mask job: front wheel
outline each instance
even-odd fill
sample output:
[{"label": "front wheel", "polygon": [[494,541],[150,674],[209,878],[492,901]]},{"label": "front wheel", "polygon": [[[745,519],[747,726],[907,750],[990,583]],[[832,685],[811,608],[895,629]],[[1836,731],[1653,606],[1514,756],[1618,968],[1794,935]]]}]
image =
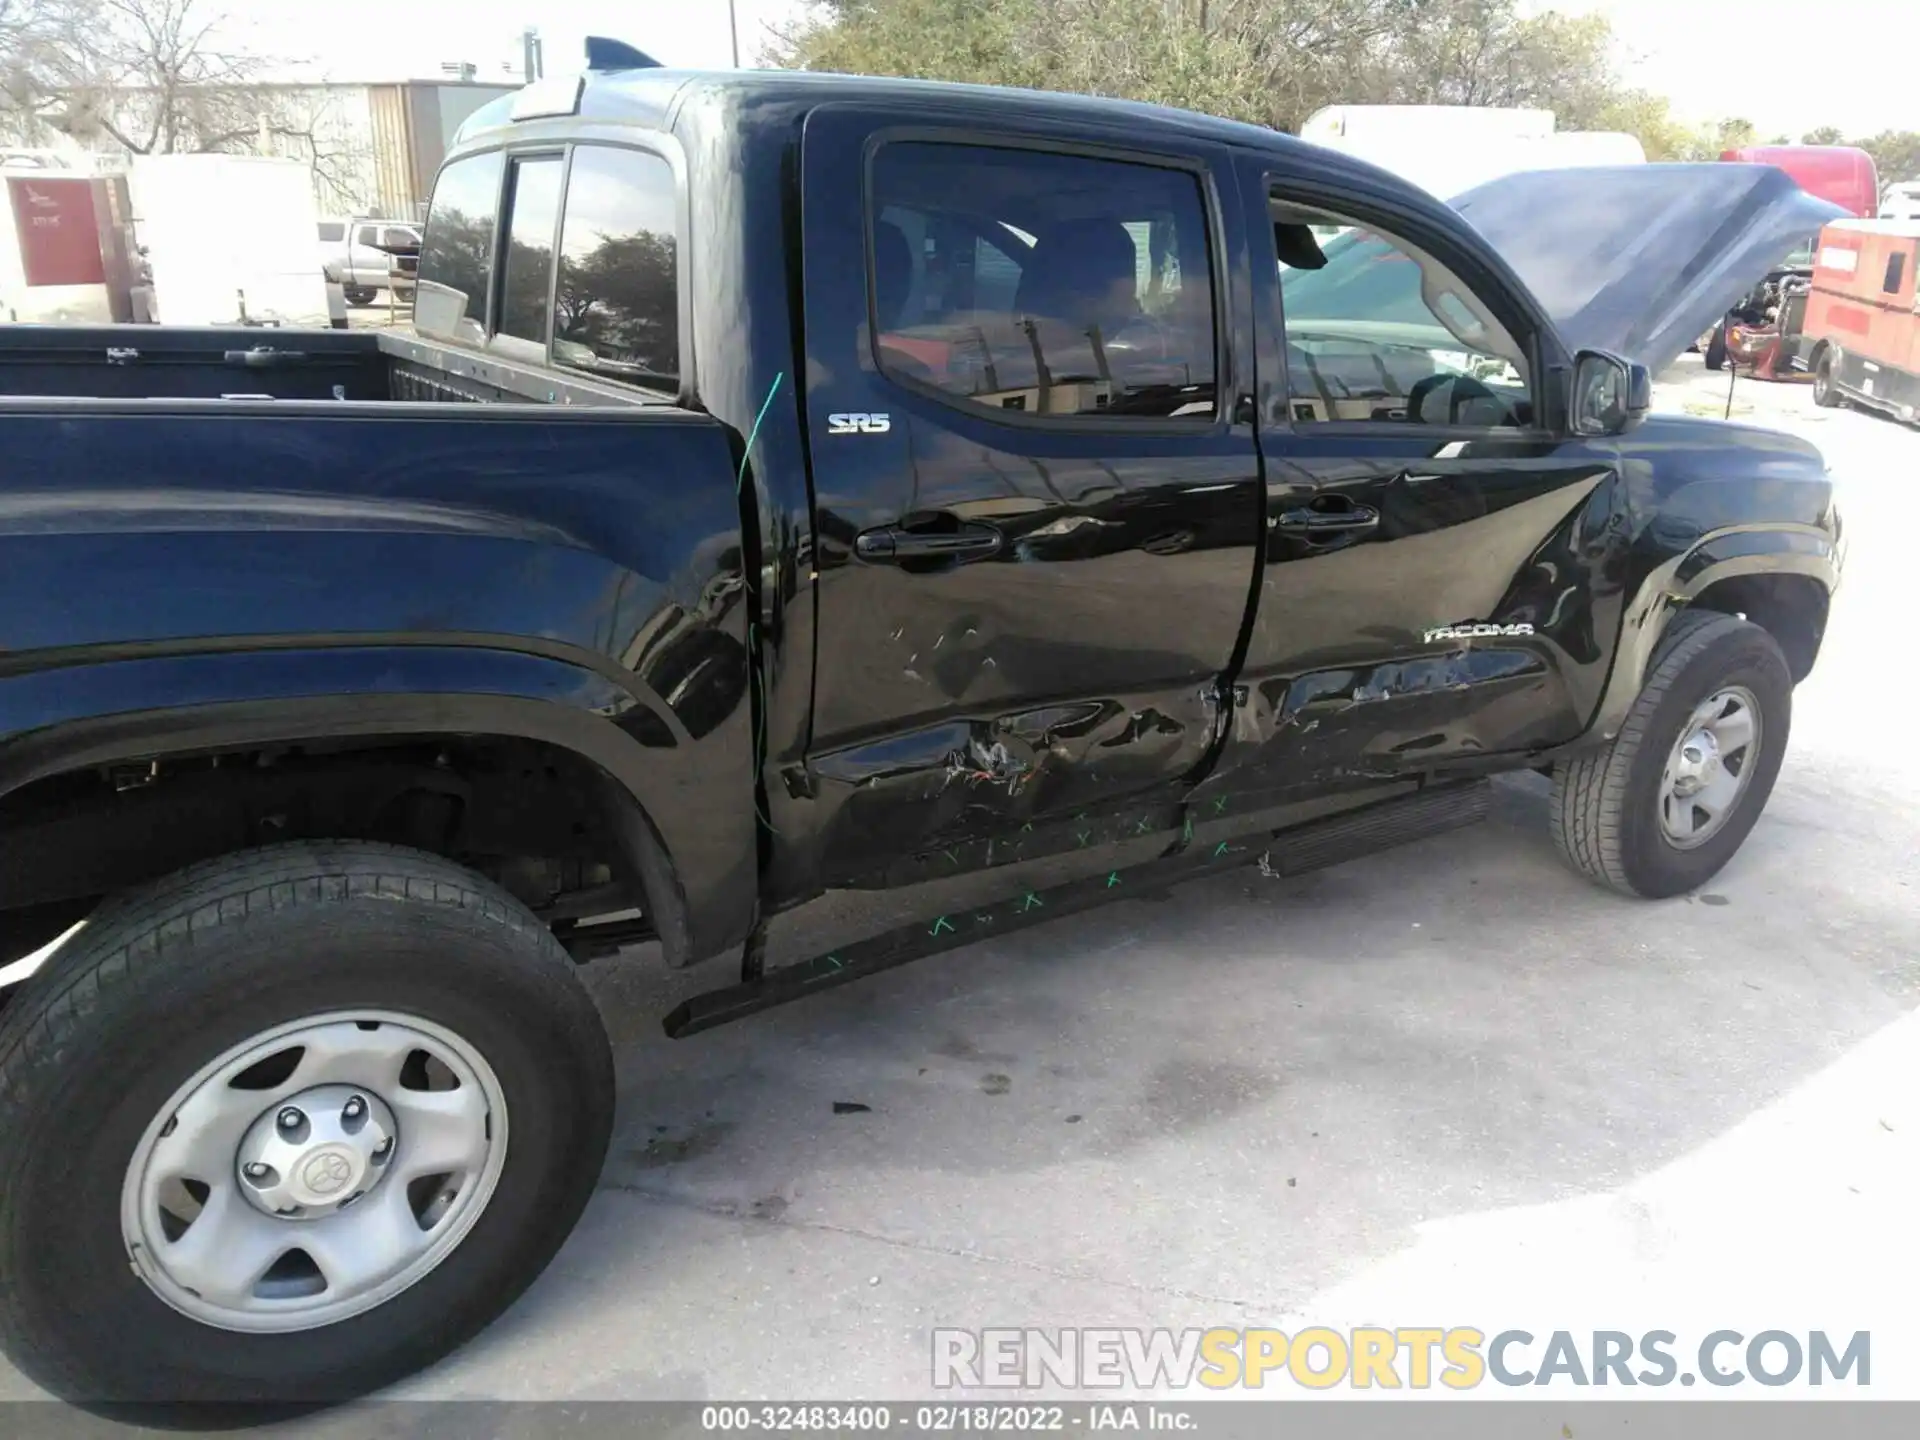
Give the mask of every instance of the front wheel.
[{"label": "front wheel", "polygon": [[347,286],[344,291],[345,298],[350,305],[357,307],[367,307],[374,304],[378,295],[378,290],[369,287]]},{"label": "front wheel", "polygon": [[1572,866],[1604,886],[1649,898],[1667,898],[1701,886],[1736,854],[1760,815],[1776,780],[1790,730],[1792,678],[1776,641],[1762,628],[1719,612],[1685,611],[1673,620],[1642,690],[1609,747],[1557,766],[1550,813],[1557,846]]},{"label": "front wheel", "polygon": [[572,1228],[600,1171],[613,1111],[612,1063],[596,1011],[554,938],[520,904],[485,880],[435,856],[381,845],[301,842],[209,861],[104,906],[6,1011],[0,1034],[0,1345],[28,1377],[79,1404],[311,1404],[344,1400],[393,1382],[443,1356],[482,1329],[538,1275]]}]

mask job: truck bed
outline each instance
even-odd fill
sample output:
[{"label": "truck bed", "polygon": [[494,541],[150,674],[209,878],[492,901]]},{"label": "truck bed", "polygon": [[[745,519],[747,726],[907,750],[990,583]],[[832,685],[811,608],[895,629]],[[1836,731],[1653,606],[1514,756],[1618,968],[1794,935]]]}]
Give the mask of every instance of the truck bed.
[{"label": "truck bed", "polygon": [[246,400],[553,404],[607,408],[671,408],[671,399],[503,360],[393,332],[248,328],[89,326],[64,327],[0,326],[0,397],[126,400]]}]

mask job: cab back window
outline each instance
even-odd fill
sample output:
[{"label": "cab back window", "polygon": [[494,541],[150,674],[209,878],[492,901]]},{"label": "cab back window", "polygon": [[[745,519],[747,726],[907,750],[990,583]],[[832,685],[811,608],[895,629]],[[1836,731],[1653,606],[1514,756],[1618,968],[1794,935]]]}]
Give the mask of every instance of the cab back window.
[{"label": "cab back window", "polygon": [[553,361],[558,365],[653,389],[677,389],[679,373],[679,295],[677,279],[677,189],[669,162],[649,152],[586,144],[575,148],[566,191],[554,304]]},{"label": "cab back window", "polygon": [[502,157],[496,152],[468,157],[444,168],[436,182],[419,264],[419,292],[416,298],[416,328],[427,334],[473,342],[484,339],[502,173]]}]

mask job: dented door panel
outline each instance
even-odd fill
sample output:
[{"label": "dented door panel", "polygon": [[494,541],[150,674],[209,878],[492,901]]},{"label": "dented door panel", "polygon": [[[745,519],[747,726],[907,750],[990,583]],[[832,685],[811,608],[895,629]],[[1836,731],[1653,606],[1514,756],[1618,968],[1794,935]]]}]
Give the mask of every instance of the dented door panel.
[{"label": "dented door panel", "polygon": [[[1190,417],[1000,413],[901,379],[876,364],[870,274],[878,259],[848,247],[849,219],[865,208],[859,157],[886,119],[828,106],[808,117],[803,208],[809,426],[820,620],[809,758],[786,775],[789,792],[805,798],[818,884],[875,883],[875,876],[946,861],[959,869],[1002,862],[1013,836],[1065,825],[1065,836],[1140,821],[1175,801],[1206,762],[1225,721],[1219,699],[1241,636],[1258,561],[1263,491],[1240,351],[1247,322],[1244,253],[1202,164],[1209,147],[1158,157],[1188,174],[1208,220],[1218,389],[1210,414]],[[933,115],[902,144],[944,144]],[[929,534],[962,548],[906,550],[904,543]],[[1054,142],[1038,134],[1000,140],[1054,153]],[[1057,153],[1082,155],[1076,141],[1061,136]],[[977,136],[956,130],[953,143],[978,145]]]},{"label": "dented door panel", "polygon": [[[1312,435],[1303,428],[1264,435],[1269,465],[1267,553],[1230,738],[1208,788],[1308,791],[1405,775],[1498,753],[1550,746],[1577,737],[1598,704],[1620,623],[1627,518],[1610,446],[1532,437],[1444,441],[1377,428],[1378,434]],[[1308,506],[1377,511],[1379,524],[1353,541],[1329,544],[1284,533],[1280,518]]]}]

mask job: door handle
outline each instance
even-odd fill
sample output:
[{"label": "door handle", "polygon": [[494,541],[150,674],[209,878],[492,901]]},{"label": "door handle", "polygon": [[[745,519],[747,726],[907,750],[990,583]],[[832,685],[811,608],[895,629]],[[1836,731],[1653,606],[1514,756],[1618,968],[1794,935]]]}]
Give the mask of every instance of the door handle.
[{"label": "door handle", "polygon": [[855,540],[855,554],[862,559],[879,563],[946,559],[960,561],[983,559],[998,553],[1003,546],[1003,535],[996,527],[978,522],[960,522],[955,526],[939,529],[910,529],[895,525],[883,526],[860,533]]},{"label": "door handle", "polygon": [[1372,507],[1357,504],[1341,510],[1327,511],[1299,508],[1282,511],[1275,527],[1283,534],[1313,538],[1330,538],[1363,532],[1377,528],[1380,519],[1379,512]]}]

